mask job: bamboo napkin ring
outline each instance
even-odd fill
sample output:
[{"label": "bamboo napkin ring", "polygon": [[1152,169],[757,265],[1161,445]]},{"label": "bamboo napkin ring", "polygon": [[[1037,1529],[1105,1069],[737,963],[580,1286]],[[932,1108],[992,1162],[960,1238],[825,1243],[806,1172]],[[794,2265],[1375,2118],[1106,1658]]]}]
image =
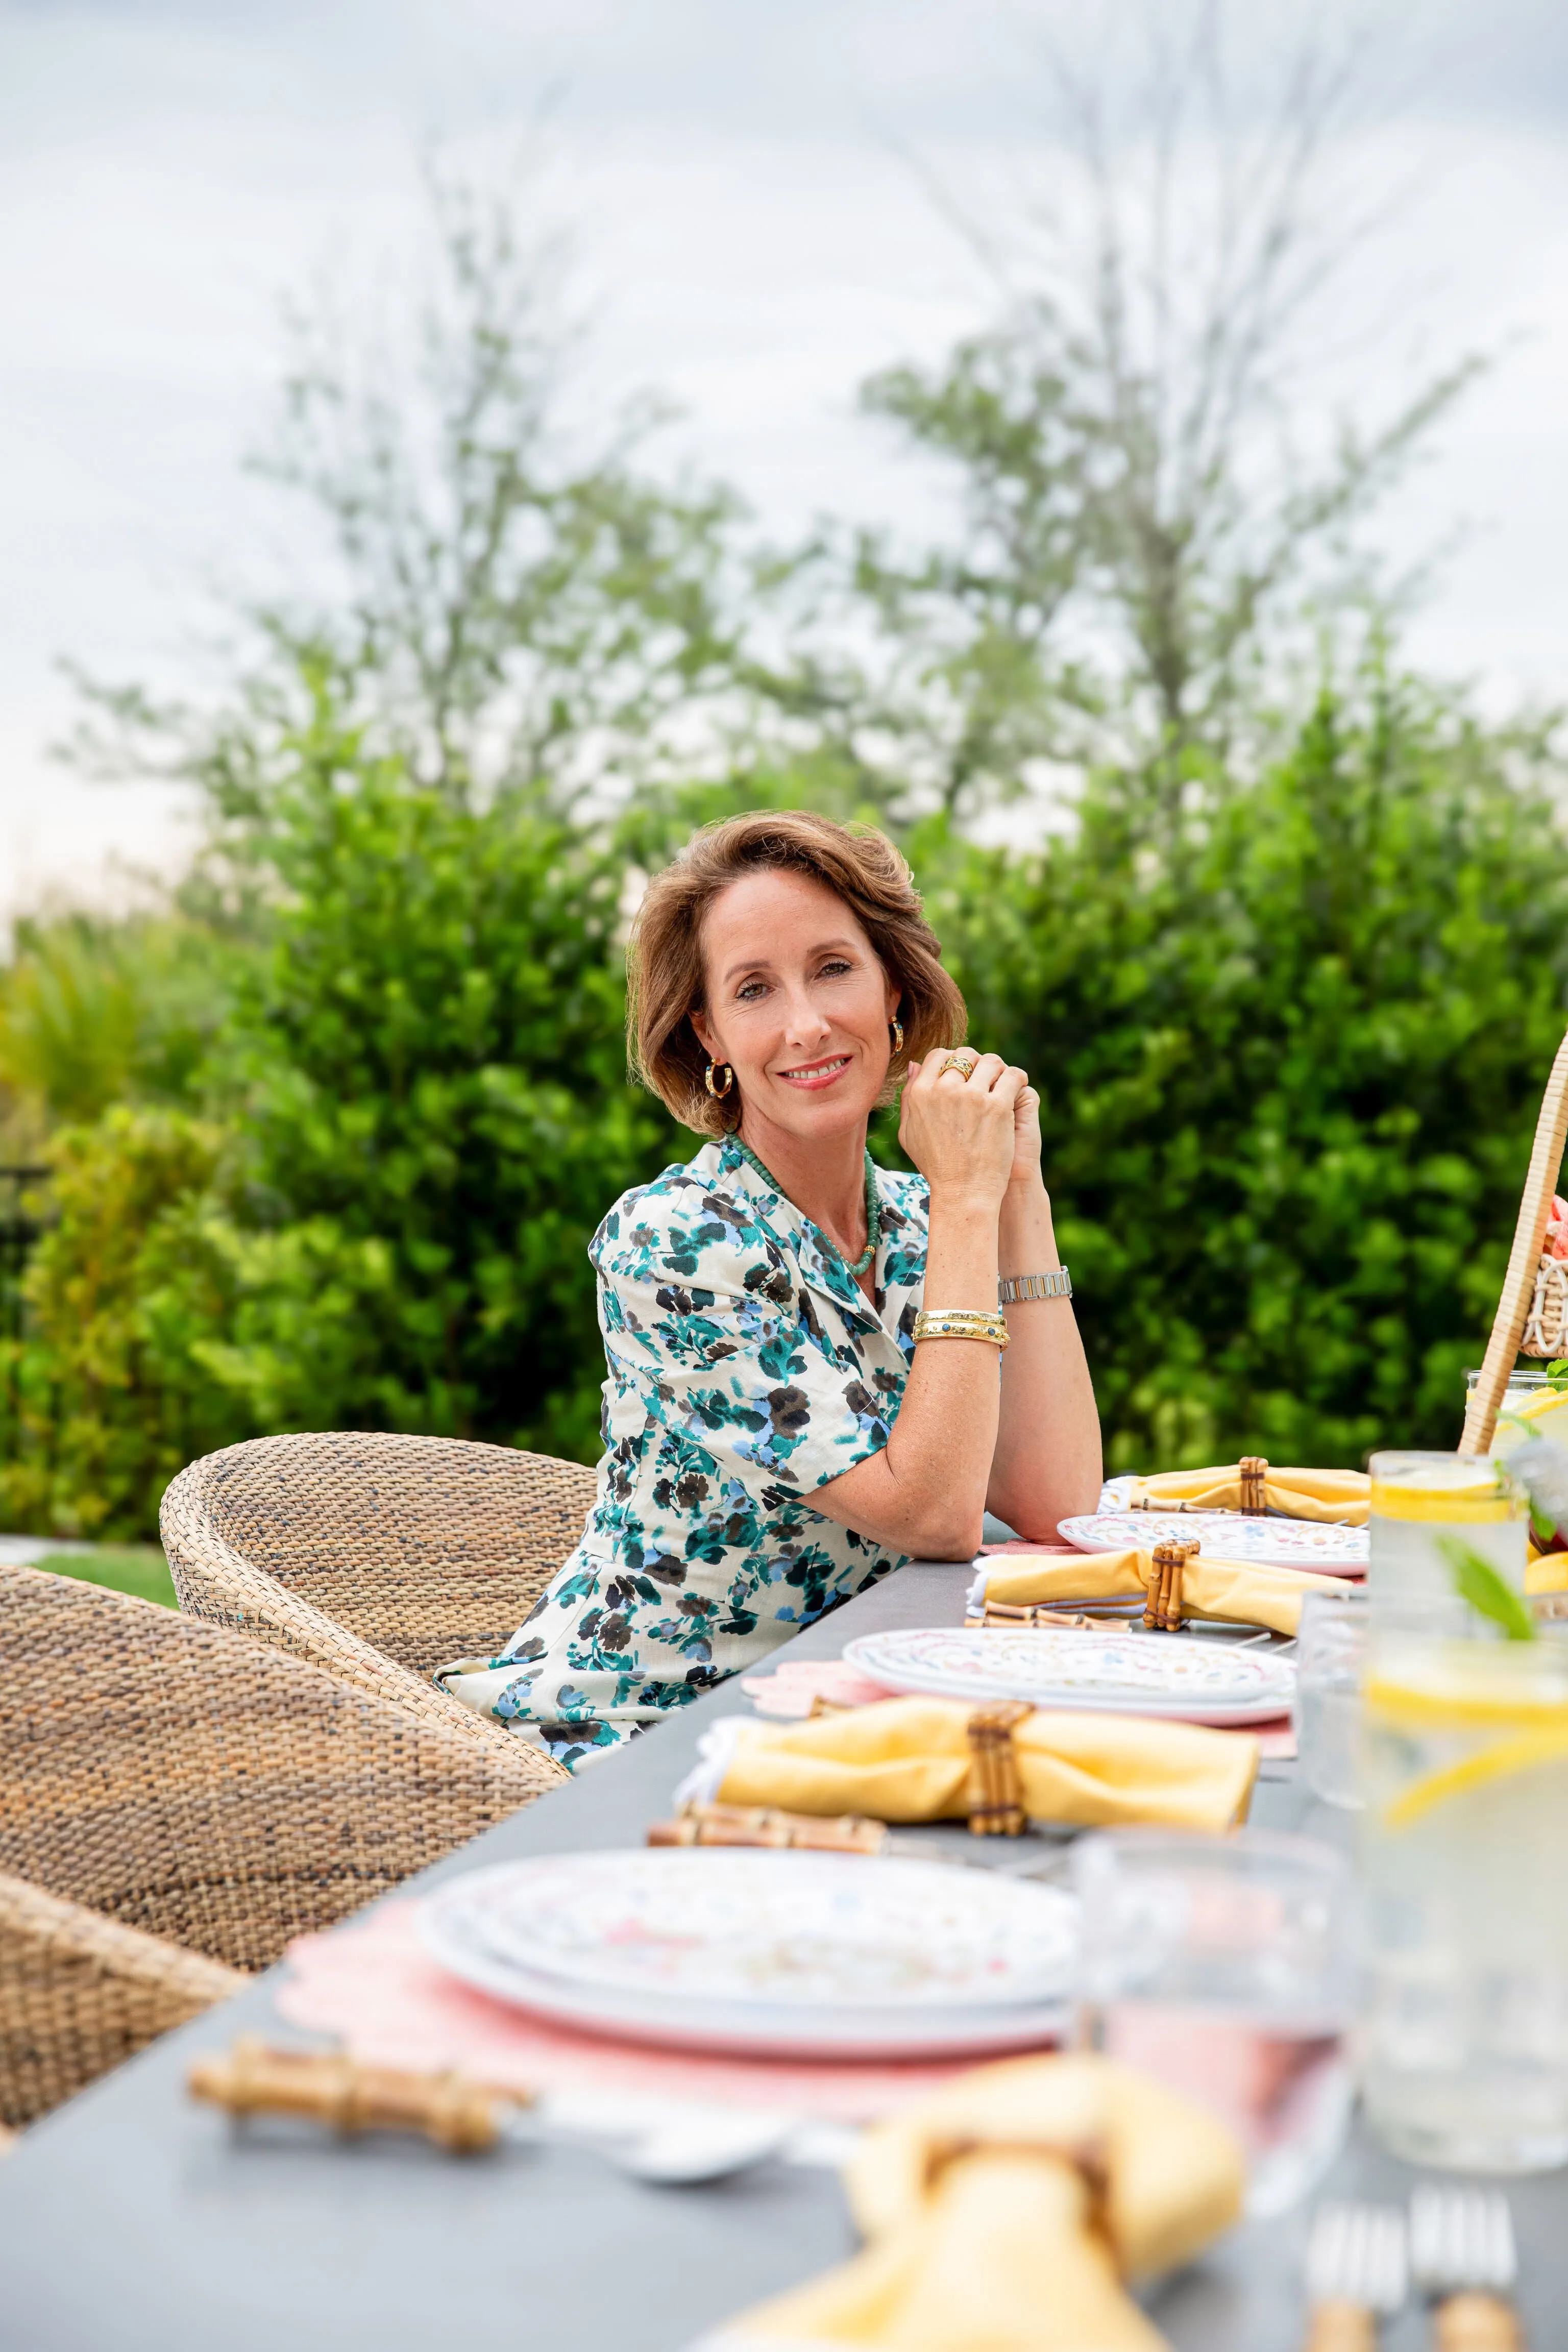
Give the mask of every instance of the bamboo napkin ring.
[{"label": "bamboo napkin ring", "polygon": [[1163,1541],[1153,1549],[1142,1622],[1146,1631],[1179,1632],[1183,1622],[1183,1586],[1186,1561],[1200,1551],[1198,1539]]},{"label": "bamboo napkin ring", "polygon": [[928,2196],[941,2174],[950,2164],[977,2154],[1019,2155],[1069,2165],[1081,2176],[1089,2195],[1086,2225],[1092,2231],[1105,2230],[1110,2192],[1110,2163],[1105,2139],[1096,2135],[1078,2138],[1067,2135],[1029,2138],[961,2136],[930,2142],[925,2152],[925,2191]]},{"label": "bamboo napkin ring", "polygon": [[979,1628],[994,1626],[1011,1628],[1020,1625],[1091,1630],[1097,1622],[1088,1614],[1068,1612],[1051,1608],[1048,1604],[1009,1604],[987,1600],[983,1604],[981,1612],[967,1618],[966,1625]]},{"label": "bamboo napkin ring", "polygon": [[1511,2305],[1489,2294],[1468,2290],[1447,2295],[1438,2303],[1434,2321],[1435,2352],[1522,2352],[1524,2339],[1519,2315]]},{"label": "bamboo napkin ring", "polygon": [[888,1832],[884,1822],[851,1814],[826,1817],[798,1814],[773,1808],[731,1806],[712,1802],[689,1805],[678,1818],[650,1824],[646,1842],[650,1846],[737,1846],[877,1854],[885,1847]]},{"label": "bamboo napkin ring", "polygon": [[1026,1701],[1001,1701],[977,1708],[970,1715],[967,1728],[976,1800],[970,1809],[969,1828],[973,1834],[1018,1836],[1026,1825],[1021,1775],[1013,1741],[1014,1727],[1036,1711]]},{"label": "bamboo napkin ring", "polygon": [[500,2136],[497,2103],[529,2104],[527,2092],[500,2092],[454,2073],[423,2074],[363,2064],[342,2053],[317,2053],[269,2048],[255,2036],[240,2036],[227,2055],[197,2059],[186,2080],[191,2095],[240,2118],[255,2113],[288,2114],[309,2118],[347,2136],[375,2129],[412,2131],[451,2151],[468,2153],[490,2148]]},{"label": "bamboo napkin ring", "polygon": [[1246,1516],[1265,1516],[1268,1510],[1266,1486],[1268,1465],[1266,1457],[1244,1456],[1239,1460],[1240,1495],[1239,1509]]}]

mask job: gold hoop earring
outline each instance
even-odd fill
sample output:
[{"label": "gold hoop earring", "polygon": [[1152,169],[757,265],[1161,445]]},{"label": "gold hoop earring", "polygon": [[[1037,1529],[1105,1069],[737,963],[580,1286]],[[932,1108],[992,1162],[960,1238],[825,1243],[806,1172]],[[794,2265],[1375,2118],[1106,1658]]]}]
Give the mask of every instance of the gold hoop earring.
[{"label": "gold hoop earring", "polygon": [[896,1014],[890,1024],[891,1051],[895,1056],[902,1052],[904,1045],[904,1033],[901,1022]]},{"label": "gold hoop earring", "polygon": [[[726,1063],[716,1065],[713,1059],[709,1059],[705,1074],[705,1085],[710,1096],[718,1100],[726,1099],[733,1087],[734,1076],[732,1066]],[[721,1068],[725,1074],[722,1087],[715,1086],[715,1068]]]}]

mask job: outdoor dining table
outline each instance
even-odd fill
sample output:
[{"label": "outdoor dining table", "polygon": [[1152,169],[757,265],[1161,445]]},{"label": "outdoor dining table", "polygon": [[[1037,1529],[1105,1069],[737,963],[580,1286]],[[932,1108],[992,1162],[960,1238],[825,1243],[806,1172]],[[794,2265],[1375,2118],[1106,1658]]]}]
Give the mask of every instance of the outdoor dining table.
[{"label": "outdoor dining table", "polygon": [[[397,2352],[500,2341],[632,2352],[677,2352],[714,2324],[847,2256],[856,2238],[834,2173],[780,2161],[709,2187],[658,2188],[637,2183],[585,2152],[508,2147],[484,2158],[450,2158],[421,2142],[236,2134],[226,2119],[186,2096],[190,2061],[246,2032],[299,2042],[273,2009],[277,1968],[236,1999],[164,2039],[31,2128],[0,2168],[0,2352],[340,2352],[363,2344]],[[722,1686],[412,1881],[419,1888],[479,1864],[563,1852],[640,1845],[691,1761],[704,1725],[748,1702]],[[1307,2214],[1240,2228],[1194,2267],[1145,2291],[1150,2315],[1181,2352],[1292,2352],[1304,2333],[1300,2260]],[[1568,2194],[1561,2174],[1507,2183],[1521,2248],[1520,2304],[1537,2352],[1563,2340],[1568,2303]],[[791,1658],[837,1658],[849,1637],[889,1627],[962,1622],[966,1569],[914,1561],[792,1641]],[[1344,1840],[1350,1817],[1314,1804],[1289,1762],[1265,1762],[1250,1815],[1254,1823]],[[1320,2194],[1402,2200],[1418,2176],[1355,2134]],[[1011,1841],[973,1839],[955,1824],[910,1833],[971,1860],[1016,1862]],[[1389,2352],[1410,2352],[1428,2340],[1426,2315],[1410,2305],[1382,2338]]]}]

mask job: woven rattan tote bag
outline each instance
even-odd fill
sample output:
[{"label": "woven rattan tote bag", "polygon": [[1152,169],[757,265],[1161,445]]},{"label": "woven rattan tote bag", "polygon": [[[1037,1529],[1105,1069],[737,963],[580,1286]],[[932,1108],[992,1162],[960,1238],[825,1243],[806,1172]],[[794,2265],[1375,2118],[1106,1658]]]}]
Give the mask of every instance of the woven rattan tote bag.
[{"label": "woven rattan tote bag", "polygon": [[1547,1359],[1568,1355],[1568,1265],[1544,1254],[1545,1237],[1568,1135],[1568,1039],[1559,1046],[1542,1101],[1507,1271],[1479,1380],[1469,1400],[1459,1448],[1466,1453],[1486,1453],[1492,1444],[1499,1412],[1519,1353]]}]

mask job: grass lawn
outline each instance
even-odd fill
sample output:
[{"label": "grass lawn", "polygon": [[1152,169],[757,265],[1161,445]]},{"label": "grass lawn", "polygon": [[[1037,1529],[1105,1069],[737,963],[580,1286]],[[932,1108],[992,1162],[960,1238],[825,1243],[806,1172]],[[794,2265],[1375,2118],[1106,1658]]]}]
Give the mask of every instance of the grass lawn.
[{"label": "grass lawn", "polygon": [[80,1552],[49,1553],[36,1563],[42,1570],[89,1581],[174,1609],[178,1604],[164,1554],[158,1545],[85,1547]]}]

